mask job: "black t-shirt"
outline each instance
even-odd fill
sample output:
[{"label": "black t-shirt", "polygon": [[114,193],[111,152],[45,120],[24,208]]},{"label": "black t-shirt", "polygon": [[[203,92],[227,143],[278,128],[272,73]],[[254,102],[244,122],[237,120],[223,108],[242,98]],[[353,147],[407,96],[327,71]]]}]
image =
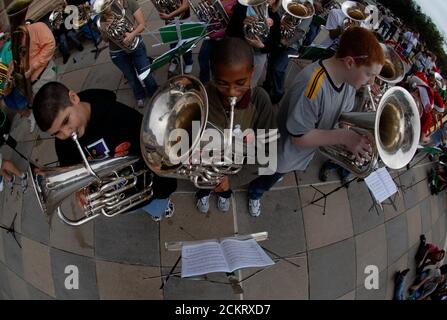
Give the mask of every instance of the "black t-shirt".
[{"label": "black t-shirt", "polygon": [[[90,103],[91,111],[91,116],[83,136],[79,138],[79,142],[89,160],[93,159],[98,160],[108,156],[111,157],[122,155],[128,152],[128,154],[141,156],[140,141],[140,134],[142,119],[142,115],[137,111],[117,101],[115,93],[109,90],[95,89],[91,89],[79,93],[80,101]],[[74,142],[71,138],[64,140],[55,139],[56,152],[61,166],[67,166],[82,163],[82,158]],[[163,199],[169,197],[170,194],[175,191],[177,185],[175,179],[161,178],[154,174],[153,189],[155,198]]]}]

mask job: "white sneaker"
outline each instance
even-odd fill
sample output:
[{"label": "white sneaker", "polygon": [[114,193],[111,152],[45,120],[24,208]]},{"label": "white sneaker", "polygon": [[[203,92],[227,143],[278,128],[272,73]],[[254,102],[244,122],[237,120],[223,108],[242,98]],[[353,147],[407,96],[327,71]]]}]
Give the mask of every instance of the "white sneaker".
[{"label": "white sneaker", "polygon": [[260,199],[249,199],[249,214],[253,217],[257,217],[260,215],[261,211],[261,204]]},{"label": "white sneaker", "polygon": [[224,198],[220,196],[218,196],[218,209],[222,212],[227,212],[229,210],[230,204],[230,198]]},{"label": "white sneaker", "polygon": [[137,99],[137,107],[140,108],[144,108],[144,101],[143,99],[139,99],[138,101]]},{"label": "white sneaker", "polygon": [[28,119],[27,117],[30,127],[29,131],[30,133],[34,132],[36,126],[36,122],[33,114],[32,112],[29,117],[28,115]]},{"label": "white sneaker", "polygon": [[173,62],[171,62],[169,66],[169,72],[171,72],[171,73],[175,71],[177,68],[177,64],[176,64]]},{"label": "white sneaker", "polygon": [[190,65],[185,65],[184,72],[186,74],[191,74],[192,72],[193,65],[192,64]]},{"label": "white sneaker", "polygon": [[198,199],[196,204],[197,208],[200,212],[205,214],[208,212],[209,208],[209,200],[210,196],[209,195]]},{"label": "white sneaker", "polygon": [[4,187],[4,180],[2,176],[0,176],[0,192],[2,192]]},{"label": "white sneaker", "polygon": [[165,211],[165,218],[171,218],[173,215],[175,211],[175,207],[173,202],[169,199],[169,201],[167,207]]},{"label": "white sneaker", "polygon": [[28,185],[27,177],[28,177],[27,173],[26,172],[22,174],[21,181],[22,193],[25,193],[27,189]]}]

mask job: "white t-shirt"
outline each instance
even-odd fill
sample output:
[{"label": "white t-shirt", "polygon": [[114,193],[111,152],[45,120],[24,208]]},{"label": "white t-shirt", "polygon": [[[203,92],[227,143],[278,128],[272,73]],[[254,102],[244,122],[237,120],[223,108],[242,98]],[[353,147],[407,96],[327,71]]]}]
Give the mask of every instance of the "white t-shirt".
[{"label": "white t-shirt", "polygon": [[[337,29],[338,28],[343,26],[343,22],[346,17],[346,16],[341,9],[332,9],[329,13],[326,24],[325,26],[328,31]],[[335,39],[331,39],[329,35],[321,44],[322,47],[327,48],[331,46],[334,42],[338,41],[338,38]]]}]

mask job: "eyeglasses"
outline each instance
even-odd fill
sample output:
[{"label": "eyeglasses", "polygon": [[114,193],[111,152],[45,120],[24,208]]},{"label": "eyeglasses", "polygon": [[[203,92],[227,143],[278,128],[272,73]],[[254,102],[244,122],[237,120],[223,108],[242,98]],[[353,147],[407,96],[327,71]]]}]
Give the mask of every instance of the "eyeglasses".
[{"label": "eyeglasses", "polygon": [[232,88],[234,88],[234,90],[242,92],[247,90],[250,89],[250,85],[245,85],[247,84],[242,85],[234,84],[232,85],[219,83],[215,80],[211,80],[211,83],[217,88],[223,90],[229,90]]}]

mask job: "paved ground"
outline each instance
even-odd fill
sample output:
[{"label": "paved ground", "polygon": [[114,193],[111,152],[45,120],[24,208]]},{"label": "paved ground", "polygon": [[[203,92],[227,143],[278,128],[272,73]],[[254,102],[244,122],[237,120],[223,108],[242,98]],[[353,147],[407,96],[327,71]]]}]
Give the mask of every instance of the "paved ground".
[{"label": "paved ground", "polygon": [[[7,189],[0,194],[0,225],[10,226],[15,217],[14,225],[19,246],[10,233],[0,229],[0,298],[7,299],[391,299],[393,289],[393,273],[406,267],[414,268],[413,259],[420,233],[425,233],[429,241],[444,246],[446,235],[446,195],[430,196],[425,177],[430,165],[427,160],[414,161],[412,170],[393,173],[402,193],[396,198],[397,210],[386,204],[384,212],[369,211],[372,202],[364,182],[355,182],[347,189],[343,188],[328,198],[325,216],[321,207],[309,204],[316,194],[311,184],[326,193],[340,186],[334,174],[325,185],[318,184],[317,171],[323,160],[319,155],[305,173],[291,173],[264,197],[261,217],[253,218],[248,215],[246,190],[243,186],[235,191],[229,214],[218,213],[213,197],[209,214],[201,215],[194,209],[193,188],[186,180],[182,182],[173,197],[177,211],[172,219],[158,223],[152,221],[148,215],[138,211],[108,219],[100,218],[79,228],[67,227],[56,217],[47,217],[39,210],[36,199],[30,190],[22,196],[17,190],[11,194]],[[178,278],[179,267],[161,290],[162,277],[168,274],[180,253],[165,251],[165,242],[207,239],[262,231],[269,232],[269,240],[260,243],[277,263],[266,270],[248,269],[236,274],[242,282],[243,294],[235,294],[224,275],[214,274],[197,281]],[[67,65],[61,65],[61,58],[57,58],[60,80],[74,90],[93,88],[104,88],[115,90],[119,100],[134,107],[135,102],[131,91],[119,71],[110,61],[108,50],[103,51],[96,62],[90,52],[91,45],[86,43],[86,50],[81,53],[75,52]],[[42,166],[56,165],[53,139],[37,130],[31,135],[27,133],[27,122],[16,118],[12,134],[19,142],[18,150]],[[376,265],[380,271],[380,285],[378,290],[366,290],[364,286],[365,267],[369,265]],[[64,285],[67,276],[64,272],[67,265],[77,265],[80,273],[79,290],[67,290]],[[151,31],[161,24],[152,10],[152,5],[146,2],[143,6]],[[24,170],[27,164],[8,147],[3,146],[1,150],[4,158],[13,160]],[[156,42],[152,36],[144,36],[150,56],[157,56],[165,51],[164,47],[150,47]],[[154,73],[158,83],[162,84],[167,79],[167,67]],[[75,215],[79,214],[68,200],[64,205],[65,212]],[[300,67],[291,62],[287,84]],[[198,74],[197,62],[193,73]]]}]

